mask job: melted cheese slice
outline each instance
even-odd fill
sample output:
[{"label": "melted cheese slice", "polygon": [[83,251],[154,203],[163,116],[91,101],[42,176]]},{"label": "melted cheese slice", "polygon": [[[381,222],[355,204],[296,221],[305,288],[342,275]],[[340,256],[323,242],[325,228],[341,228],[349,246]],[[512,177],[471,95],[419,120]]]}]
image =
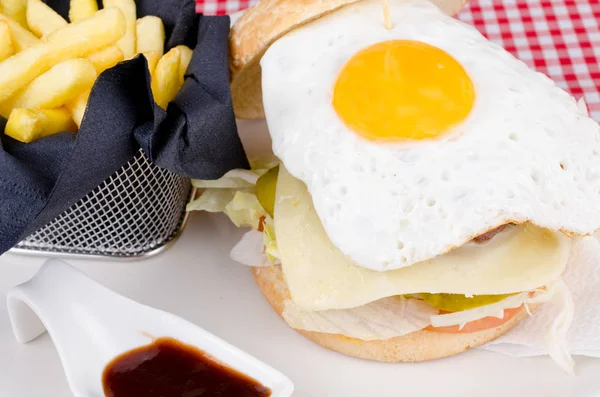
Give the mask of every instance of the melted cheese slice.
[{"label": "melted cheese slice", "polygon": [[354,308],[390,296],[425,292],[434,293],[452,293],[469,295],[513,293],[532,290],[556,280],[564,270],[569,256],[571,240],[561,233],[539,228],[529,224],[513,227],[510,231],[502,232],[486,243],[480,245],[469,243],[450,252],[412,266],[385,272],[379,272],[359,267],[351,261],[330,241],[314,209],[311,198],[304,183],[292,176],[281,166],[277,188],[275,211],[275,231],[284,274],[294,303],[304,310],[311,311]]}]

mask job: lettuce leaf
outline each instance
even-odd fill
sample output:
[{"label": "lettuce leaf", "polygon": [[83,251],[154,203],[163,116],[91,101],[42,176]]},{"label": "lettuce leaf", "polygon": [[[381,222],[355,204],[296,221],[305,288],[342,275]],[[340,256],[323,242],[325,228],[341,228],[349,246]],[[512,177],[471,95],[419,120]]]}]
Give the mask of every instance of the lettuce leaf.
[{"label": "lettuce leaf", "polygon": [[264,252],[263,233],[255,230],[250,230],[244,234],[241,240],[233,248],[230,253],[230,257],[235,261],[242,264],[253,267],[259,267],[272,266],[273,264]]},{"label": "lettuce leaf", "polygon": [[223,212],[231,200],[233,200],[235,194],[235,190],[229,189],[211,189],[205,191],[195,200],[189,203],[186,208],[187,211],[198,211],[219,212]]},{"label": "lettuce leaf", "polygon": [[263,232],[262,241],[265,248],[264,251],[270,263],[275,264],[279,263],[280,255],[275,235],[273,218],[267,216],[263,223]]},{"label": "lettuce leaf", "polygon": [[375,340],[382,340],[405,335],[415,332],[427,327],[430,323],[430,316],[437,314],[437,310],[423,301],[401,297],[389,297],[359,307],[348,309],[336,309],[320,311],[306,311],[301,309],[291,300],[285,301],[282,316],[287,323],[294,329],[342,335],[368,341]]},{"label": "lettuce leaf", "polygon": [[194,187],[207,189],[224,188],[233,189],[250,188],[254,186],[260,175],[257,174],[251,171],[239,169],[235,169],[228,172],[221,178],[217,180],[192,180],[192,184]]},{"label": "lettuce leaf", "polygon": [[259,230],[261,219],[266,216],[266,212],[257,199],[256,195],[242,191],[237,191],[234,195],[233,199],[228,203],[223,211],[237,227],[251,227],[256,230]]},{"label": "lettuce leaf", "polygon": [[[272,219],[261,205],[254,191],[255,186],[260,176],[279,164],[278,158],[272,156],[250,159],[251,170],[236,169],[230,171],[218,180],[192,180],[193,186],[204,190],[198,197],[187,205],[187,211],[197,211],[220,212],[225,213],[236,227],[251,227],[256,233],[247,233],[232,251],[231,256],[235,261],[253,266],[278,263],[279,254]],[[248,250],[249,258],[244,259],[243,249]],[[260,239],[260,246],[257,242],[258,235]]]}]

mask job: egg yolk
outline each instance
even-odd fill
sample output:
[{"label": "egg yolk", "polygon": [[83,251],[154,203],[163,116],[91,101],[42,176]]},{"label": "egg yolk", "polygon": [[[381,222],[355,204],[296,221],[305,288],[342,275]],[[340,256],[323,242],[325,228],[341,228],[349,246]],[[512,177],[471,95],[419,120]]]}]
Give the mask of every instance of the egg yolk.
[{"label": "egg yolk", "polygon": [[444,134],[467,117],[473,106],[475,95],[473,83],[461,65],[453,58],[441,49],[421,42],[405,40],[393,40],[378,43],[360,51],[347,62],[340,73],[334,88],[333,105],[337,113],[347,126],[359,135],[371,140],[385,140],[392,141],[432,139]]}]

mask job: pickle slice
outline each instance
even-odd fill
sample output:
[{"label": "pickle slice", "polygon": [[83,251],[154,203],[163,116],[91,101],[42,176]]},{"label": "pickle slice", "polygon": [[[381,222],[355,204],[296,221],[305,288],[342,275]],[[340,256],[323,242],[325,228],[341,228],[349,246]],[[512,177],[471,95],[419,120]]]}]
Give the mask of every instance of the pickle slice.
[{"label": "pickle slice", "polygon": [[495,303],[515,294],[482,295],[474,295],[473,297],[469,297],[459,294],[451,294],[441,293],[437,294],[421,293],[417,295],[432,306],[440,310],[451,312],[455,312],[467,310]]},{"label": "pickle slice", "polygon": [[278,180],[279,166],[277,166],[264,173],[258,180],[255,187],[255,194],[259,202],[268,214],[273,218],[275,201],[277,181]]}]

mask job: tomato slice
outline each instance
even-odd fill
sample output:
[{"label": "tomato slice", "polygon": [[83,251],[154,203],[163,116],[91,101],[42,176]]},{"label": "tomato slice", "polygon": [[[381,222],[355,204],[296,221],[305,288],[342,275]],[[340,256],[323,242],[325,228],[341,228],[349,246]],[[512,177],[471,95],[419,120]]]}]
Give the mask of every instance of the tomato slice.
[{"label": "tomato slice", "polygon": [[264,231],[264,223],[267,217],[263,216],[259,218],[258,227],[257,231],[262,232]]},{"label": "tomato slice", "polygon": [[[519,312],[522,307],[521,305],[520,307],[508,309],[504,309],[504,315],[502,318],[492,317],[485,317],[465,324],[465,326],[460,330],[458,325],[442,327],[434,327],[431,325],[424,330],[436,332],[453,333],[470,333],[484,330],[497,327],[507,322]],[[440,312],[442,315],[444,312]]]}]

